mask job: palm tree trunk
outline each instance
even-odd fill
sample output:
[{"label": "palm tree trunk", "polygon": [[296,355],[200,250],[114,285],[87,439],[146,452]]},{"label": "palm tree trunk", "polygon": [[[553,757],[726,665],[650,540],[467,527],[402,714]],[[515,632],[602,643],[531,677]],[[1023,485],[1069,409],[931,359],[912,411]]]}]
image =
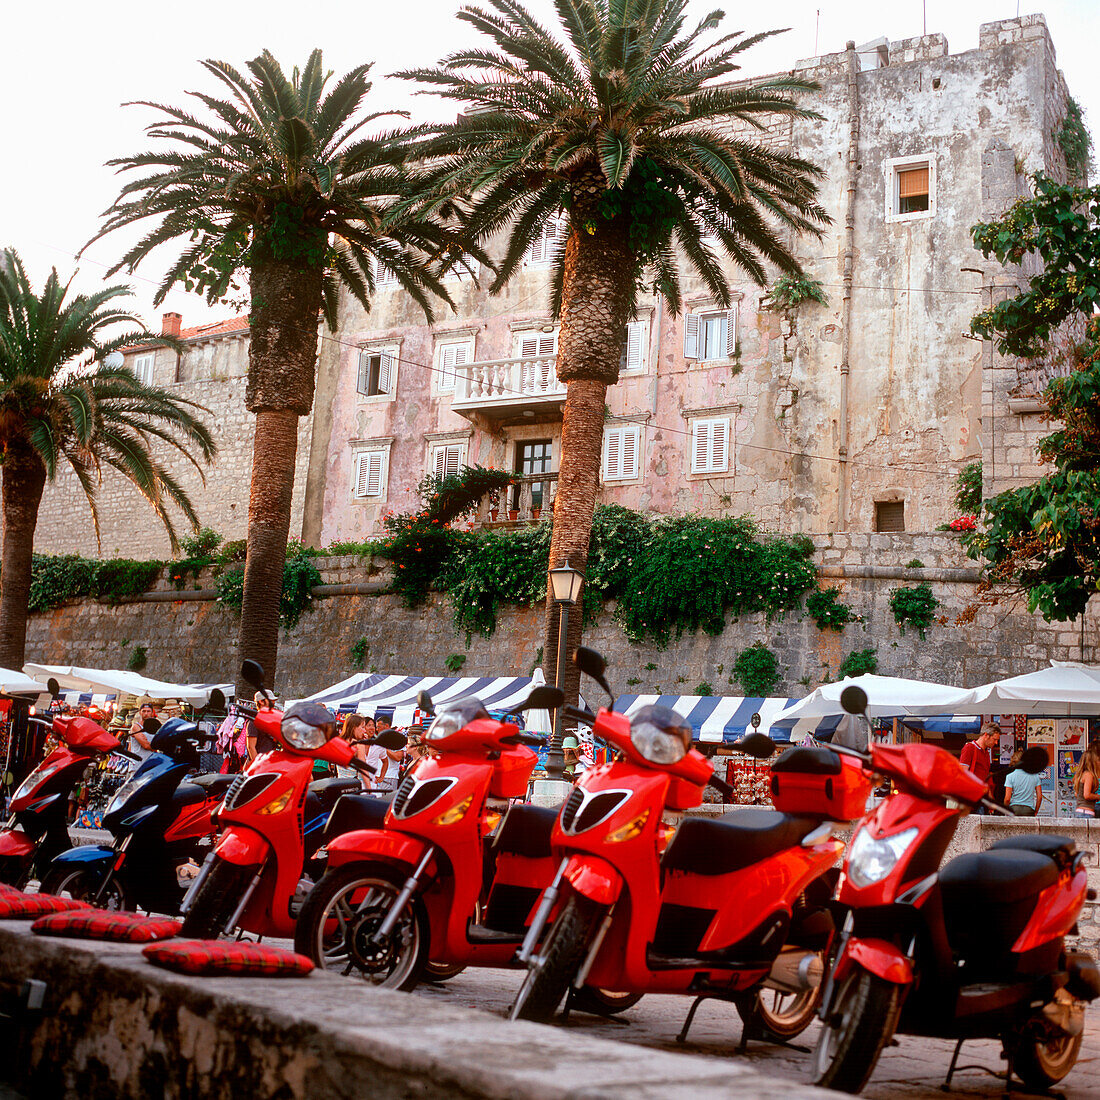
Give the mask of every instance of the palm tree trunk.
[{"label": "palm tree trunk", "polygon": [[[631,305],[635,265],[623,216],[607,220],[597,208],[606,186],[601,170],[594,166],[581,174],[572,187],[571,232],[565,251],[557,375],[567,386],[549,566],[551,570],[566,562],[583,573],[586,569],[592,521],[599,486],[607,385],[617,382],[621,352]],[[559,612],[548,583],[544,644],[544,665],[548,681],[553,682],[557,667]],[[583,609],[579,602],[570,612],[567,641],[569,655],[581,641]],[[567,702],[577,701],[579,674],[567,658],[563,686]]]},{"label": "palm tree trunk", "polygon": [[0,570],[0,666],[19,671],[24,664],[29,594],[32,568],[33,538],[47,474],[46,468],[33,450],[17,438],[8,446],[0,472],[2,479],[3,542]]},{"label": "palm tree trunk", "polygon": [[[239,639],[239,658],[256,660],[264,667],[268,688],[275,684],[280,606],[294,482],[298,418],[310,411],[314,391],[317,351],[317,329],[324,269],[305,267],[301,263],[266,258],[256,263],[250,273],[251,314],[248,382],[246,404],[256,417],[243,598]],[[250,693],[246,685],[239,682],[237,695]]]},{"label": "palm tree trunk", "polygon": [[[293,410],[258,410],[256,417],[243,597],[239,638],[240,659],[252,658],[263,666],[269,688],[274,684],[277,658],[279,618],[294,480],[298,417]],[[238,695],[247,698],[251,690],[238,683]]]}]

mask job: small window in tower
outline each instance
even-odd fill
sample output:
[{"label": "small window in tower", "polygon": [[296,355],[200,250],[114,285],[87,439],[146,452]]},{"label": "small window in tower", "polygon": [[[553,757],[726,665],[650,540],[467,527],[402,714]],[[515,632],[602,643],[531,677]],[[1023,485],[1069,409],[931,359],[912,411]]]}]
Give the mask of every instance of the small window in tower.
[{"label": "small window in tower", "polygon": [[885,181],[886,197],[885,212],[887,221],[899,221],[933,217],[936,212],[936,170],[934,161],[931,157],[920,156],[891,159],[885,163]]},{"label": "small window in tower", "polygon": [[904,501],[881,501],[875,503],[875,531],[885,533],[897,533],[905,531],[904,512]]}]

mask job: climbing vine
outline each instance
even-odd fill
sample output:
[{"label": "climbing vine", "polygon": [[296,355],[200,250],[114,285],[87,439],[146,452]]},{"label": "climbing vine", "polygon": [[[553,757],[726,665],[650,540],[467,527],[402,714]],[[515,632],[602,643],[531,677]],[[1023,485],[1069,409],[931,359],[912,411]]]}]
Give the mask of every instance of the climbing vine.
[{"label": "climbing vine", "polygon": [[850,606],[838,600],[839,589],[830,587],[813,592],[807,597],[806,604],[807,612],[820,630],[832,629],[839,632],[849,623],[859,618]]},{"label": "climbing vine", "polygon": [[857,676],[876,673],[878,666],[876,650],[872,647],[851,652],[840,665],[839,674],[841,678]]},{"label": "climbing vine", "polygon": [[746,696],[766,697],[770,695],[778,682],[778,661],[775,654],[760,641],[740,652],[733,666],[733,676],[740,684]]},{"label": "climbing vine", "polygon": [[[322,583],[322,578],[306,548],[290,545],[284,568],[283,581],[280,605],[280,620],[287,629],[294,627],[313,601],[312,588]],[[239,613],[243,604],[244,578],[244,568],[235,568],[224,573],[216,579],[217,598],[220,603],[235,610]]]},{"label": "climbing vine", "polygon": [[932,623],[938,602],[928,584],[922,584],[917,586],[896,588],[892,591],[889,602],[896,622],[903,633],[907,625],[915,628],[923,640],[927,627]]}]

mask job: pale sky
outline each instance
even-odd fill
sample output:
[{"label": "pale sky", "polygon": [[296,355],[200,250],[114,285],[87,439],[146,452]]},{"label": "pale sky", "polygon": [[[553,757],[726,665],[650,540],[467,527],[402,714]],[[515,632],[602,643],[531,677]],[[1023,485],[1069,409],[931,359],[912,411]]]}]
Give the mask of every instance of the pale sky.
[{"label": "pale sky", "polygon": [[[0,179],[0,247],[16,247],[38,286],[54,265],[66,279],[76,266],[72,257],[99,227],[99,216],[117,194],[119,182],[104,161],[149,147],[141,128],[152,118],[144,108],[120,106],[126,100],[147,99],[185,107],[188,89],[219,95],[222,86],[196,64],[203,57],[228,61],[238,68],[267,47],[287,69],[302,63],[315,46],[323,49],[325,66],[338,76],[363,61],[374,61],[370,109],[404,108],[421,118],[430,116],[440,101],[411,95],[407,83],[387,76],[396,70],[427,65],[477,36],[456,18],[457,0],[313,0],[309,3],[223,1],[219,3],[151,4],[146,0],[54,1],[7,4],[0,67],[0,87],[9,106]],[[1095,135],[1100,135],[1100,70],[1094,56],[1100,36],[1100,0],[1049,0],[1044,6],[1010,0],[902,0],[889,6],[872,0],[779,0],[771,5],[728,5],[724,28],[752,32],[786,26],[793,28],[745,54],[745,75],[789,69],[796,60],[842,49],[849,38],[859,44],[881,36],[896,40],[927,32],[946,34],[952,55],[977,47],[979,24],[1039,10],[1045,14],[1060,66]],[[169,260],[147,261],[133,278],[121,273],[110,281],[130,283],[135,291],[132,307],[157,331],[162,311],[181,312],[185,327],[232,314],[228,306],[209,309],[201,298],[176,290],[159,309],[151,304],[158,278]],[[125,240],[106,238],[84,254],[75,284],[85,291],[101,287],[106,268],[125,250]],[[529,7],[548,21],[553,11],[549,0],[528,0]],[[690,1],[689,14],[697,18],[721,2]]]}]

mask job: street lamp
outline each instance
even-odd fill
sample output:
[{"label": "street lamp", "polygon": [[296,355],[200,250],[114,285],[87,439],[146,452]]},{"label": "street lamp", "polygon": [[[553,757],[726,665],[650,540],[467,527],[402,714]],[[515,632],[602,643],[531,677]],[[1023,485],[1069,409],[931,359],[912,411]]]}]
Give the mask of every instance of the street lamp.
[{"label": "street lamp", "polygon": [[[562,566],[548,571],[552,596],[559,609],[559,631],[557,653],[556,685],[564,691],[565,661],[567,642],[569,608],[577,602],[583,585],[584,575],[571,567],[567,558]],[[547,779],[561,781],[563,777],[564,761],[562,747],[562,710],[560,706],[555,713],[554,728],[547,757]]]}]

